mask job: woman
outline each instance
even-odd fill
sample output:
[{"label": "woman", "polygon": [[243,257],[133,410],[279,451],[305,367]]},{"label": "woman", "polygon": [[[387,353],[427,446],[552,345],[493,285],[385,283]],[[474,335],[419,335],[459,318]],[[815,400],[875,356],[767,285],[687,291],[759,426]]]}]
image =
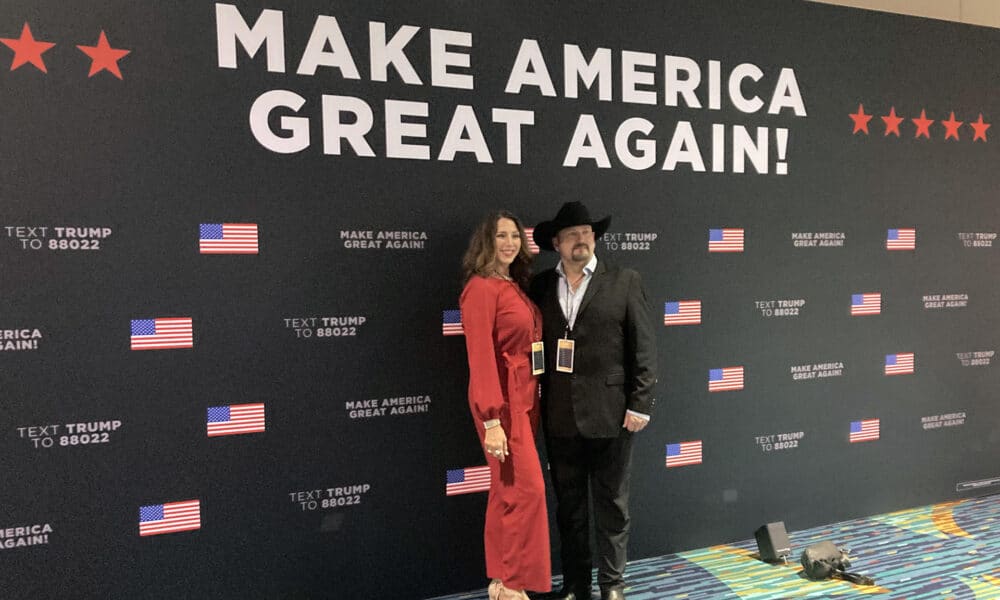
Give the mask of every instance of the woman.
[{"label": "woman", "polygon": [[525,589],[546,592],[551,588],[548,526],[543,478],[534,438],[539,420],[537,381],[531,366],[532,343],[541,341],[541,314],[525,293],[530,271],[531,256],[526,248],[524,228],[512,214],[500,211],[487,216],[473,234],[463,260],[465,283],[460,302],[462,321],[467,346],[470,376],[469,403],[491,474],[484,537],[490,600],[527,600]]}]

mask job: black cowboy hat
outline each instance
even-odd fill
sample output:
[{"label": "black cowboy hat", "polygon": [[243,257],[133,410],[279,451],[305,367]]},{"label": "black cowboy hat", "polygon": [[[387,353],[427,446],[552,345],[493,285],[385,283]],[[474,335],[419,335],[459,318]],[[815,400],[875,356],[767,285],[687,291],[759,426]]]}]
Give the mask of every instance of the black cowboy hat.
[{"label": "black cowboy hat", "polygon": [[544,221],[535,226],[533,233],[533,239],[540,248],[549,251],[555,251],[551,240],[563,229],[583,225],[589,225],[593,228],[595,239],[601,236],[607,231],[612,218],[608,216],[599,221],[592,221],[585,205],[578,201],[564,203],[554,219],[549,221]]}]

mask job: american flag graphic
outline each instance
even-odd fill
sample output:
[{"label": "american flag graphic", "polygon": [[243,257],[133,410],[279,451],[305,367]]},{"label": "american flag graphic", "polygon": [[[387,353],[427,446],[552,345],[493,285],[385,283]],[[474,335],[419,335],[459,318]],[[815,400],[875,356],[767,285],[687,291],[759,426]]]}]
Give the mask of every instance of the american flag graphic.
[{"label": "american flag graphic", "polygon": [[163,318],[131,320],[131,329],[130,346],[131,350],[150,350],[184,348],[193,348],[193,330],[192,319],[188,317],[180,317],[176,318]]},{"label": "american flag graphic", "polygon": [[469,467],[461,469],[448,470],[446,474],[446,496],[456,495],[488,491],[490,487],[490,471],[489,466],[482,466],[480,467]]},{"label": "american flag graphic", "polygon": [[739,390],[743,389],[744,383],[744,366],[736,366],[717,369],[712,369],[709,371],[708,390],[711,392]]},{"label": "american flag graphic", "polygon": [[458,335],[464,335],[464,331],[461,320],[461,311],[456,309],[454,310],[443,310],[442,331],[443,335],[447,336]]},{"label": "american flag graphic", "polygon": [[211,407],[207,408],[207,436],[211,437],[260,432],[265,432],[265,405],[260,403]]},{"label": "american flag graphic", "polygon": [[722,229],[709,229],[708,252],[744,252],[744,229],[740,228],[724,228]]},{"label": "american flag graphic", "polygon": [[666,302],[664,312],[664,326],[697,324],[701,323],[701,300],[682,300],[676,301]]},{"label": "american flag graphic", "polygon": [[914,373],[914,353],[900,353],[898,354],[885,355],[885,362],[884,371],[885,375],[897,375],[910,374]]},{"label": "american flag graphic", "polygon": [[200,224],[199,251],[203,254],[258,254],[259,250],[258,239],[258,224],[220,223],[222,224]]},{"label": "american flag graphic", "polygon": [[665,464],[667,468],[677,467],[689,465],[702,464],[702,440],[666,444],[666,457]]},{"label": "american flag graphic", "polygon": [[200,500],[194,500],[181,501],[139,507],[139,536],[147,536],[200,529]]},{"label": "american flag graphic", "polygon": [[916,231],[912,228],[906,229],[889,229],[887,233],[886,246],[886,250],[915,250],[915,239]]},{"label": "american flag graphic", "polygon": [[873,315],[880,314],[881,304],[881,293],[865,293],[863,294],[853,294],[851,301],[851,309],[850,313],[852,316],[865,315]]},{"label": "american flag graphic", "polygon": [[867,419],[860,421],[851,421],[850,428],[849,440],[851,443],[878,440],[880,432],[880,423],[879,419]]},{"label": "american flag graphic", "polygon": [[525,228],[526,240],[528,249],[530,253],[535,254],[539,254],[540,250],[539,246],[534,242],[533,234],[534,228]]}]

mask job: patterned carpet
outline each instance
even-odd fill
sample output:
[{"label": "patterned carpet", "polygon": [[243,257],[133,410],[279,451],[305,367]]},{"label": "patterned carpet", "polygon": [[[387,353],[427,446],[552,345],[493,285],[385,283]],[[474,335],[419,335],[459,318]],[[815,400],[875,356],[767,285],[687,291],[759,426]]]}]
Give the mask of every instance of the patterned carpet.
[{"label": "patterned carpet", "polygon": [[[920,600],[929,599],[1000,599],[1000,494],[985,497],[945,503],[860,519],[789,533],[793,555],[787,565],[773,565],[756,560],[756,544],[754,539],[633,562],[628,565],[626,595],[629,600],[679,599],[688,600],[718,600],[727,599],[772,600],[795,598],[867,598]],[[876,586],[860,586],[838,580],[814,582],[805,578],[798,560],[803,548],[819,540],[830,540],[851,549],[853,570],[876,579]],[[437,600],[479,600],[487,597],[484,590],[442,597]]]}]

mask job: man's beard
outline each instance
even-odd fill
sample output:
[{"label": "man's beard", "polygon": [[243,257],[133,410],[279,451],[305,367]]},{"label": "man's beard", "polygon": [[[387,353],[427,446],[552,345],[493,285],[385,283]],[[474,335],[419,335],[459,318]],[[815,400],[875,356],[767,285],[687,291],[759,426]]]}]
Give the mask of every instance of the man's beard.
[{"label": "man's beard", "polygon": [[589,246],[582,244],[575,247],[572,251],[571,256],[574,262],[588,261],[592,255],[592,251]]}]

